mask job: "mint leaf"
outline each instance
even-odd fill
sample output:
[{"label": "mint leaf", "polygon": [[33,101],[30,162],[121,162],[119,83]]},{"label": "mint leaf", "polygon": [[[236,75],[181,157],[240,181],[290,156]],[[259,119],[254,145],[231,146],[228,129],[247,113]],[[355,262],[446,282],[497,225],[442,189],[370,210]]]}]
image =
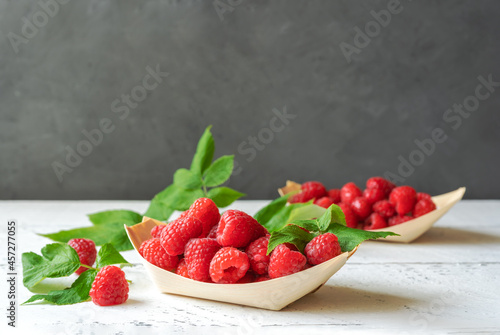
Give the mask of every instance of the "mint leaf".
[{"label": "mint leaf", "polygon": [[291,223],[300,227],[302,227],[307,230],[310,231],[318,231],[319,229],[317,220],[295,220],[291,222]]},{"label": "mint leaf", "polygon": [[201,176],[187,169],[183,168],[180,169],[179,169],[174,173],[174,177],[173,177],[175,185],[181,188],[188,189],[199,189],[202,185],[202,181]]},{"label": "mint leaf", "polygon": [[132,264],[125,260],[119,252],[114,248],[112,244],[106,242],[100,249],[97,255],[96,262],[96,267],[101,268],[108,265],[124,265],[131,266]]},{"label": "mint leaf", "polygon": [[132,246],[123,227],[123,223],[117,222],[107,224],[67,230],[49,234],[40,234],[40,235],[59,242],[67,242],[71,239],[76,238],[87,238],[93,240],[96,245],[102,245],[106,243],[111,243],[119,251],[131,250]]},{"label": "mint leaf", "polygon": [[212,163],[207,169],[204,173],[204,180],[205,186],[210,187],[214,187],[220,185],[229,179],[232,173],[234,165],[234,155],[227,155],[219,158]]},{"label": "mint leaf", "polygon": [[187,210],[195,200],[205,195],[201,189],[191,190],[184,189],[172,184],[164,190],[158,194],[158,200],[164,205],[170,208],[181,211]]},{"label": "mint leaf", "polygon": [[143,215],[145,216],[162,221],[164,221],[168,220],[174,211],[174,209],[169,208],[169,207],[159,200],[159,198],[157,194],[152,200],[145,214]]},{"label": "mint leaf", "polygon": [[241,197],[246,195],[242,193],[230,188],[226,187],[219,187],[217,188],[213,188],[209,190],[207,196],[214,201],[215,204],[219,207],[224,207],[228,206],[236,200]]},{"label": "mint leaf", "polygon": [[22,304],[25,304],[40,300],[44,300],[51,303],[58,305],[65,305],[78,303],[86,301],[90,299],[89,293],[96,275],[98,271],[90,269],[81,274],[70,287],[63,290],[56,290],[48,292],[48,294],[44,295],[40,294],[34,295]]},{"label": "mint leaf", "polygon": [[272,201],[267,205],[259,210],[254,216],[254,217],[260,224],[265,226],[272,218],[275,215],[283,208],[286,206],[288,198],[289,198],[290,194],[287,194],[283,196]]},{"label": "mint leaf", "polygon": [[196,152],[193,158],[190,169],[192,172],[201,176],[210,165],[212,161],[215,150],[215,143],[212,135],[210,131],[211,126],[206,128],[206,129],[200,139],[197,146]]},{"label": "mint leaf", "polygon": [[337,223],[331,223],[326,231],[334,234],[338,237],[339,243],[341,247],[342,252],[351,251],[357,246],[364,241],[371,239],[384,238],[388,236],[397,236],[399,235],[392,232],[378,232],[368,231],[346,227],[347,226]]},{"label": "mint leaf", "polygon": [[95,225],[105,224],[119,222],[124,224],[131,225],[141,222],[143,216],[133,211],[127,210],[110,210],[106,211],[90,214],[88,216],[91,222]]},{"label": "mint leaf", "polygon": [[267,254],[268,256],[274,248],[280,244],[287,243],[291,243],[295,245],[302,253],[306,245],[309,242],[315,237],[315,234],[307,232],[302,229],[296,225],[290,224],[277,231],[275,231],[271,234],[268,245]]},{"label": "mint leaf", "polygon": [[342,210],[338,205],[334,204],[332,204],[326,211],[318,220],[318,226],[320,230],[320,231],[324,231],[328,228],[331,223],[337,223],[345,226],[346,225],[346,221],[345,216]]},{"label": "mint leaf", "polygon": [[262,225],[270,232],[276,231],[284,227],[288,223],[290,222],[290,218],[293,211],[299,208],[309,205],[311,203],[295,203],[283,207],[279,210],[265,223]]},{"label": "mint leaf", "polygon": [[23,285],[30,290],[39,282],[46,278],[53,278],[69,276],[79,268],[81,264],[78,255],[74,249],[66,244],[55,243],[46,245],[41,251],[42,256],[32,252],[22,254],[23,274]]}]

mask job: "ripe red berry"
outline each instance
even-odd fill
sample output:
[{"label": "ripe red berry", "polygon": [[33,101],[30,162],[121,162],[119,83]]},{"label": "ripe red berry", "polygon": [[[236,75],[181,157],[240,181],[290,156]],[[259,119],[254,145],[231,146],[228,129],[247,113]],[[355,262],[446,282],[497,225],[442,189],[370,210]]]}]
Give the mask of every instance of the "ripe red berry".
[{"label": "ripe red berry", "polygon": [[367,200],[370,205],[372,205],[379,201],[384,200],[386,196],[385,192],[382,189],[378,188],[368,188],[363,191],[363,197]]},{"label": "ripe red berry", "polygon": [[355,183],[351,182],[350,182],[346,184],[341,188],[341,202],[348,204],[351,204],[354,199],[362,196],[362,191],[357,187]]},{"label": "ripe red berry", "polygon": [[428,213],[436,209],[436,206],[432,200],[430,199],[423,198],[423,199],[418,201],[415,206],[413,212],[413,216],[415,217],[419,217]]},{"label": "ripe red berry", "polygon": [[422,199],[431,200],[432,202],[432,198],[430,194],[421,192],[418,192],[416,196],[417,197],[417,201],[424,200]]},{"label": "ripe red berry", "polygon": [[397,214],[404,215],[412,211],[415,205],[416,201],[416,191],[412,187],[408,186],[400,186],[393,189],[389,196],[389,200],[395,207]]},{"label": "ripe red berry", "polygon": [[337,204],[340,202],[341,202],[341,190],[339,189],[332,189],[328,191],[328,195],[336,205]]},{"label": "ripe red berry", "polygon": [[189,209],[189,215],[196,218],[200,220],[203,226],[203,231],[202,236],[207,236],[214,225],[215,226],[219,222],[220,216],[219,210],[217,206],[211,199],[207,198],[199,198],[193,203]]},{"label": "ripe red berry", "polygon": [[352,228],[357,228],[358,224],[358,219],[356,215],[352,210],[350,205],[342,202],[337,205],[342,209],[342,210],[345,216],[346,222],[346,226]]},{"label": "ripe red berry", "polygon": [[178,219],[168,224],[166,228],[163,231],[160,238],[161,245],[169,255],[173,256],[180,255],[184,253],[185,246],[190,239],[199,237],[202,233],[203,230],[201,221],[193,217],[187,216],[182,219]]},{"label": "ripe red berry", "polygon": [[[95,244],[92,240],[88,239],[78,238],[80,239],[72,239],[68,241],[68,245],[72,247],[77,253],[79,257],[81,263],[89,266],[93,265],[96,259],[97,253]],[[81,266],[74,272],[79,275],[89,269],[88,268]]]},{"label": "ripe red berry", "polygon": [[232,247],[223,247],[214,256],[210,264],[210,277],[215,283],[226,284],[235,283],[245,276],[250,266],[248,257],[244,252]]},{"label": "ripe red berry", "polygon": [[218,225],[214,225],[216,226],[213,226],[209,233],[207,237],[210,238],[216,239],[217,235]]},{"label": "ripe red berry", "polygon": [[268,244],[269,240],[269,236],[265,236],[257,239],[248,245],[245,251],[249,259],[250,264],[253,271],[258,274],[262,275],[268,273],[268,268],[270,257],[267,253]]},{"label": "ripe red berry", "polygon": [[162,233],[163,229],[165,229],[167,225],[165,224],[163,225],[158,225],[152,228],[150,233],[152,238],[160,238]]},{"label": "ripe red berry", "polygon": [[323,184],[319,182],[313,181],[302,183],[301,188],[301,192],[290,197],[288,201],[291,203],[303,203],[314,199],[318,199],[327,196],[327,191]]},{"label": "ripe red berry", "polygon": [[387,197],[395,186],[393,183],[381,177],[372,177],[368,179],[366,183],[366,187],[367,189],[378,188],[383,190],[385,194]]},{"label": "ripe red berry", "polygon": [[251,242],[262,236],[264,236],[269,232],[251,216],[239,210],[228,210],[222,214],[218,227],[217,234],[217,240],[220,245],[224,247],[233,246],[231,247],[239,248],[246,247]]},{"label": "ripe red berry", "polygon": [[268,273],[270,278],[276,278],[292,274],[303,270],[307,262],[306,258],[303,254],[298,251],[290,250],[286,245],[280,244],[272,251],[269,264]]},{"label": "ripe red berry", "polygon": [[404,223],[413,219],[415,217],[409,216],[396,215],[391,218],[389,218],[388,222],[388,226],[392,226]]},{"label": "ripe red berry", "polygon": [[255,281],[255,274],[250,271],[246,271],[248,272],[240,279],[235,283],[237,284],[241,284],[250,283]]},{"label": "ripe red berry", "polygon": [[266,275],[261,275],[263,276],[259,276],[253,281],[255,282],[259,282],[266,281],[271,279],[270,277]]},{"label": "ripe red berry", "polygon": [[184,258],[182,258],[179,263],[175,272],[177,274],[184,277],[189,278],[190,278],[188,271],[187,265]]},{"label": "ripe red berry", "polygon": [[102,268],[97,274],[95,278],[90,291],[89,294],[93,301],[96,305],[105,306],[116,305],[124,303],[128,298],[129,287],[125,277],[125,273],[118,267],[111,265]]},{"label": "ripe red berry", "polygon": [[338,240],[337,236],[331,233],[324,233],[324,234],[314,237],[306,246],[304,250],[307,258],[308,263],[315,265],[322,263],[331,259],[341,254],[342,252]]},{"label": "ripe red berry", "polygon": [[385,219],[379,214],[375,212],[370,215],[365,221],[363,229],[366,230],[370,230],[379,229],[387,227],[387,223]]},{"label": "ripe red berry", "polygon": [[366,219],[372,212],[371,206],[368,202],[364,197],[357,197],[359,198],[354,199],[352,203],[351,204],[351,208],[352,210],[359,219],[362,220]]},{"label": "ripe red berry", "polygon": [[396,213],[394,206],[388,201],[386,200],[382,200],[377,202],[372,206],[373,211],[379,214],[384,218],[387,219],[395,215]]},{"label": "ripe red berry", "polygon": [[172,256],[168,255],[161,245],[160,239],[156,238],[152,238],[143,242],[140,247],[139,252],[146,260],[152,264],[168,271],[174,270],[177,266],[179,261],[178,256]]},{"label": "ripe red berry", "polygon": [[221,247],[215,239],[207,238],[198,238],[192,239],[187,243],[185,250],[184,258],[188,269],[189,277],[195,280],[206,282],[210,282],[211,281],[209,269],[210,269],[210,262],[214,256]]},{"label": "ripe red berry", "polygon": [[326,196],[327,197],[323,197],[314,201],[314,205],[315,204],[319,206],[324,208],[328,208],[334,203],[332,199],[330,197]]}]

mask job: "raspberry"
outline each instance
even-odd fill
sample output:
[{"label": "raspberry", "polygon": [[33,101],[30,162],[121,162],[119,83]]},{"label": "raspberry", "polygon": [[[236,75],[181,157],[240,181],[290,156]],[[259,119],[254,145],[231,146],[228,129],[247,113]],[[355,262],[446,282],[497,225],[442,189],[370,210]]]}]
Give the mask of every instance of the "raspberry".
[{"label": "raspberry", "polygon": [[152,238],[143,242],[140,247],[139,252],[148,262],[152,264],[168,271],[173,271],[177,266],[179,261],[178,256],[171,256],[167,254],[161,245],[160,239],[156,238]]},{"label": "raspberry", "polygon": [[384,192],[385,196],[388,196],[392,190],[395,186],[393,183],[381,177],[372,177],[367,180],[366,184],[366,188],[368,189],[377,188],[382,189]]},{"label": "raspberry", "polygon": [[338,240],[337,236],[331,233],[324,233],[324,234],[314,237],[305,247],[304,251],[306,255],[308,263],[315,265],[322,263],[331,259],[341,254],[341,249]]},{"label": "raspberry", "polygon": [[372,205],[379,201],[384,200],[386,196],[385,192],[382,189],[378,188],[368,188],[363,191],[363,197],[367,200],[370,205]]},{"label": "raspberry", "polygon": [[350,182],[346,184],[341,188],[341,202],[348,204],[351,204],[354,199],[362,196],[362,191],[357,187],[355,183],[351,182]]},{"label": "raspberry", "polygon": [[190,278],[188,271],[187,265],[184,258],[182,258],[179,263],[178,265],[175,273],[184,277],[189,278]]},{"label": "raspberry", "polygon": [[167,225],[167,226],[163,231],[160,238],[161,245],[169,255],[174,256],[183,254],[185,246],[190,239],[199,237],[202,233],[202,223],[198,219],[187,216],[184,218],[175,220]]},{"label": "raspberry", "polygon": [[432,200],[423,198],[425,199],[423,199],[418,201],[415,206],[413,212],[413,216],[415,217],[419,217],[428,213],[436,209],[436,206]]},{"label": "raspberry", "polygon": [[352,210],[359,219],[362,220],[366,219],[372,212],[371,206],[368,202],[364,197],[359,197],[355,199],[354,199],[352,203],[351,204],[351,208]]},{"label": "raspberry", "polygon": [[319,206],[324,208],[328,208],[334,203],[332,199],[330,197],[326,196],[327,197],[323,197],[314,201],[314,205],[315,204]]},{"label": "raspberry", "polygon": [[290,197],[289,202],[292,203],[303,203],[313,199],[318,199],[327,196],[327,191],[323,184],[319,182],[313,181],[302,183],[301,188],[301,192]]},{"label": "raspberry", "polygon": [[255,273],[254,275],[251,271],[247,271],[247,273],[240,279],[235,283],[238,284],[242,284],[254,282],[255,278]]},{"label": "raspberry", "polygon": [[394,207],[389,201],[385,200],[383,200],[376,202],[372,207],[373,211],[379,214],[384,218],[387,219],[395,215],[396,212]]},{"label": "raspberry", "polygon": [[195,280],[206,282],[210,282],[211,281],[209,272],[211,260],[221,247],[215,239],[207,238],[198,238],[192,239],[187,243],[185,250],[185,260],[188,270],[189,277]]},{"label": "raspberry", "polygon": [[419,192],[418,192],[416,196],[417,197],[417,201],[423,200],[424,199],[433,201],[432,200],[431,195],[427,193]]},{"label": "raspberry", "polygon": [[211,229],[208,235],[206,236],[209,238],[211,238],[216,239],[218,227],[218,223],[217,225],[214,225]]},{"label": "raspberry", "polygon": [[151,229],[151,233],[150,233],[152,238],[160,238],[162,233],[163,229],[165,229],[167,225],[157,225]]},{"label": "raspberry", "polygon": [[415,205],[416,201],[416,191],[412,187],[408,186],[401,186],[393,189],[390,194],[389,198],[389,202],[391,202],[395,207],[397,214],[404,215],[412,211]]},{"label": "raspberry", "polygon": [[231,246],[236,248],[245,247],[251,242],[262,236],[267,235],[267,230],[252,217],[244,212],[237,210],[229,210],[222,214],[218,227],[217,234],[217,240],[221,246],[226,247]]},{"label": "raspberry", "polygon": [[[79,257],[81,263],[91,267],[95,263],[97,253],[95,244],[92,240],[80,238],[81,239],[72,239],[68,241],[68,245],[72,247],[77,253]],[[74,272],[79,275],[89,269],[88,268],[81,266]]]},{"label": "raspberry", "polygon": [[89,294],[93,301],[96,305],[105,306],[116,305],[124,303],[128,298],[129,287],[125,277],[125,273],[118,267],[111,265],[102,268],[97,274],[95,278],[90,291]]},{"label": "raspberry", "polygon": [[220,217],[219,210],[217,206],[211,199],[205,198],[199,198],[192,204],[189,210],[189,215],[198,219],[202,222],[203,228],[203,236],[207,236],[214,225],[215,226],[219,221]]},{"label": "raspberry", "polygon": [[388,220],[388,226],[392,226],[407,222],[408,221],[413,219],[415,217],[409,216],[405,216],[397,215],[395,216],[394,216]]},{"label": "raspberry", "polygon": [[376,213],[372,213],[365,221],[363,229],[366,230],[370,230],[379,229],[387,227],[387,223],[386,221],[380,214]]},{"label": "raspberry", "polygon": [[292,274],[303,270],[307,262],[306,258],[303,254],[298,251],[290,250],[286,245],[280,244],[272,251],[269,264],[268,273],[270,278],[276,278]]},{"label": "raspberry", "polygon": [[269,255],[266,255],[269,241],[269,236],[265,236],[257,239],[251,243],[249,245],[246,249],[246,253],[249,259],[252,270],[256,273],[260,275],[266,274],[268,272],[268,268],[270,257]]},{"label": "raspberry", "polygon": [[264,275],[260,276],[259,276],[253,281],[256,282],[260,282],[269,280],[272,279],[268,277],[270,276]]},{"label": "raspberry", "polygon": [[342,209],[342,210],[345,216],[346,222],[346,226],[352,228],[357,228],[358,223],[358,219],[355,214],[352,210],[350,205],[342,202],[337,205]]},{"label": "raspberry", "polygon": [[239,280],[244,277],[250,266],[248,257],[244,252],[232,247],[224,247],[217,252],[210,263],[210,278],[216,283],[226,284],[235,283]]},{"label": "raspberry", "polygon": [[337,204],[340,202],[341,202],[341,190],[339,189],[332,189],[328,191],[328,195],[336,205]]}]

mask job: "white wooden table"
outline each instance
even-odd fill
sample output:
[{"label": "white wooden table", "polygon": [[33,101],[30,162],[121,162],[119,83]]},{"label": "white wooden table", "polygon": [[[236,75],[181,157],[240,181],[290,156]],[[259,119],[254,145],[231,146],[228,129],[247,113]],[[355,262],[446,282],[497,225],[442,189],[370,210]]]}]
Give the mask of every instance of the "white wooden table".
[{"label": "white wooden table", "polygon": [[[90,302],[67,306],[41,305],[20,306],[18,310],[18,329],[6,328],[7,320],[4,316],[1,322],[7,333],[56,334],[130,334],[156,333],[161,334],[179,333],[198,334],[258,334],[279,333],[290,334],[379,333],[383,334],[444,333],[454,334],[477,333],[500,333],[500,201],[469,201],[461,201],[421,238],[410,244],[401,244],[382,242],[365,242],[343,268],[318,291],[303,298],[278,312],[158,293],[143,268],[135,251],[123,252],[124,258],[137,265],[124,270],[131,281],[129,300],[125,304],[113,307],[99,307]],[[41,248],[51,241],[36,234],[89,225],[86,214],[109,209],[128,209],[144,212],[148,203],[144,201],[0,201],[2,250],[0,264],[5,277],[7,273],[7,220],[16,219],[18,224],[18,302],[24,302],[31,294],[22,284],[20,257],[22,252],[33,251],[39,253]],[[252,214],[267,201],[240,201],[231,206]],[[1,279],[2,310],[8,307],[6,279]],[[47,280],[46,285],[60,286],[70,280]]]}]

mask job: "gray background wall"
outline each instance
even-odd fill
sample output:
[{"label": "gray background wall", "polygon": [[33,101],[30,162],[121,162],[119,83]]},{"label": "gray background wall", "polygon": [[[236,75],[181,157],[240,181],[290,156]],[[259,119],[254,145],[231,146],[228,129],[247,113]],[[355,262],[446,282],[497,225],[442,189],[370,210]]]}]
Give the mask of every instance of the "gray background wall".
[{"label": "gray background wall", "polygon": [[[354,46],[356,31],[375,19],[370,12],[388,9],[388,1],[271,1],[243,0],[239,5],[227,7],[222,21],[211,1],[144,1],[104,0],[70,1],[45,21],[38,1],[0,1],[0,198],[5,199],[148,199],[171,182],[174,169],[188,167],[199,136],[207,125],[212,124],[218,155],[234,153],[242,171],[231,178],[229,185],[248,194],[247,198],[273,198],[285,180],[322,180],[328,187],[338,187],[349,180],[362,184],[368,177],[398,171],[401,157],[421,160],[402,182],[436,195],[467,185],[467,198],[500,198],[499,168],[500,164],[500,88],[496,88],[467,118],[443,120],[446,110],[474,95],[479,75],[500,82],[500,3],[496,1],[401,1],[401,12],[392,15],[390,23],[373,32],[368,45],[360,49],[349,64],[340,49],[342,41]],[[58,180],[51,163],[64,163],[68,146],[74,149],[85,137],[82,131],[96,129],[103,118],[110,119],[114,127],[79,165]],[[126,116],[112,111],[111,103],[141,84],[148,68],[158,66],[170,75]],[[253,155],[249,154],[248,136],[268,135],[274,108],[282,112],[286,105],[286,112],[296,117]],[[415,140],[430,139],[434,128],[441,128],[447,138],[430,155],[416,153]],[[38,20],[39,29],[24,36],[26,21]]]}]

